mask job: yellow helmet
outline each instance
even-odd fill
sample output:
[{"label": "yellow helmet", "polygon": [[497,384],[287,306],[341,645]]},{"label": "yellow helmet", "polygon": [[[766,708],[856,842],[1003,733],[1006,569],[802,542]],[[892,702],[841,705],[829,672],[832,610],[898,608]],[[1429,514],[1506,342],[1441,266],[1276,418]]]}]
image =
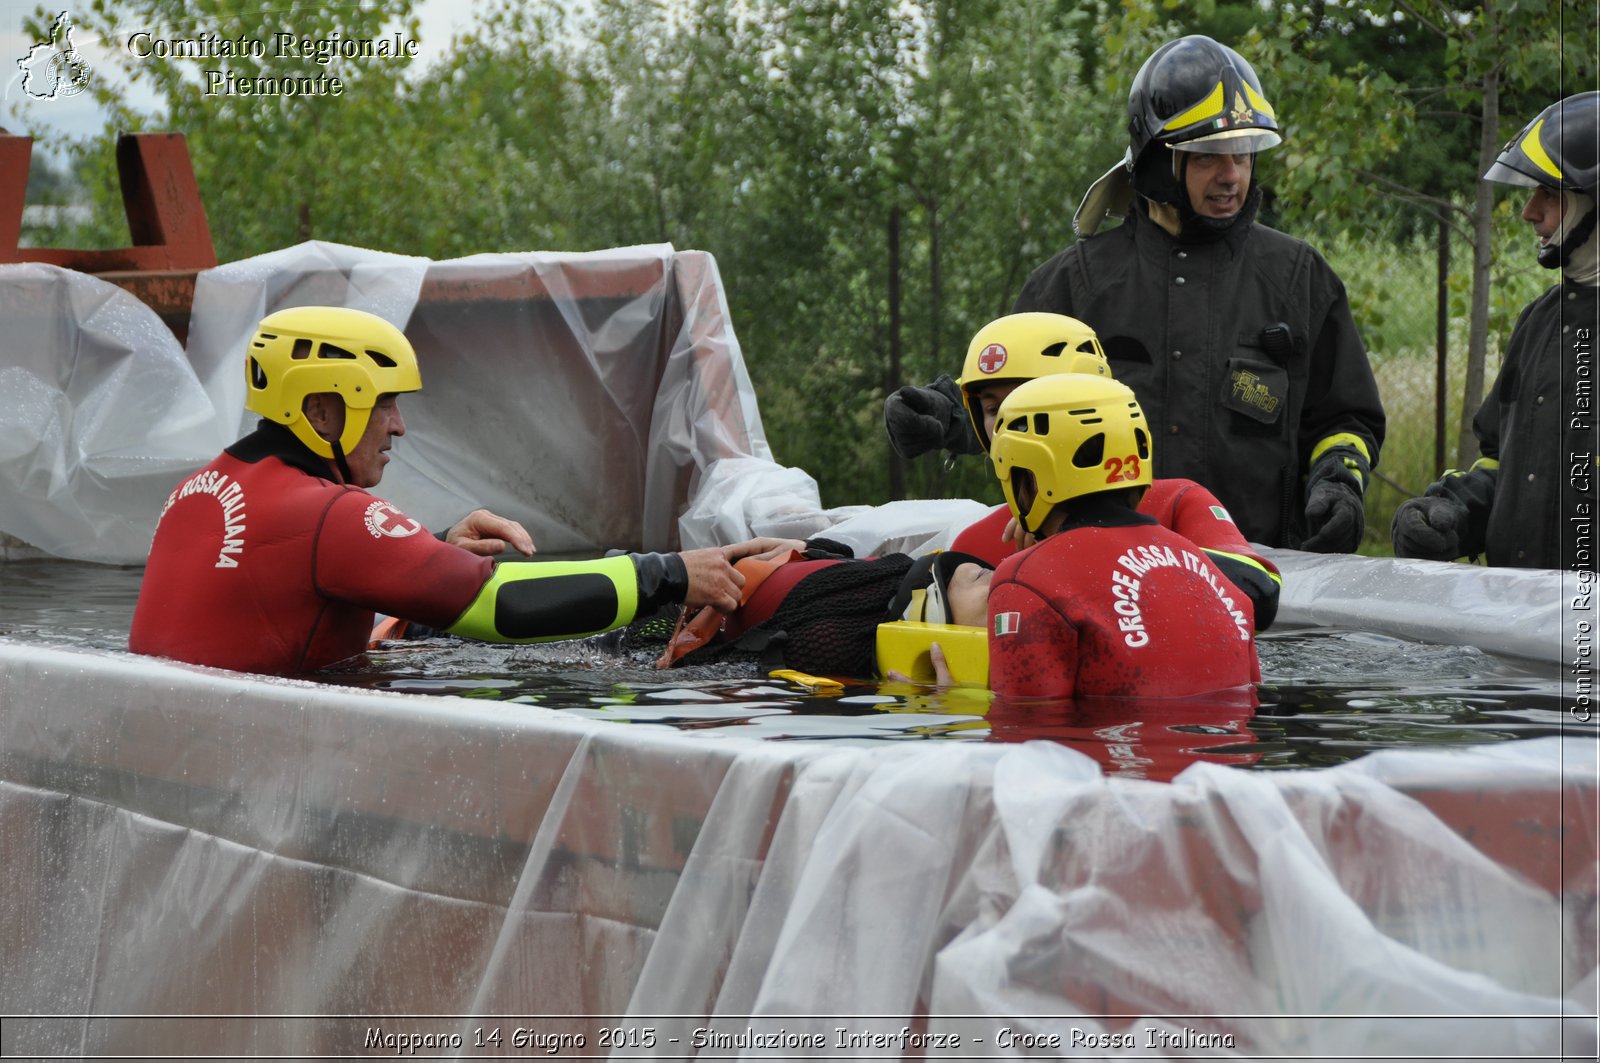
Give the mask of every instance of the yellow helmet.
[{"label": "yellow helmet", "polygon": [[420,390],[421,382],[414,348],[398,328],[374,314],[348,308],[309,306],[277,311],[262,320],[246,354],[247,409],[286,426],[315,453],[327,459],[336,456],[332,445],[318,434],[301,411],[305,397],[321,392],[341,395],[346,409],[345,423],[338,442],[341,454],[351,451],[363,434],[380,395]]},{"label": "yellow helmet", "polygon": [[1030,533],[1036,533],[1055,505],[1082,495],[1151,484],[1151,438],[1141,409],[1131,389],[1115,380],[1079,374],[1058,374],[1035,379],[1018,387],[1001,404],[990,454],[1012,512]]},{"label": "yellow helmet", "polygon": [[987,449],[990,443],[977,391],[995,382],[1019,382],[1053,374],[1085,374],[1109,379],[1112,375],[1103,350],[1092,328],[1077,319],[1055,313],[1025,312],[999,318],[980,329],[971,342],[959,383],[967,412],[980,442]]}]

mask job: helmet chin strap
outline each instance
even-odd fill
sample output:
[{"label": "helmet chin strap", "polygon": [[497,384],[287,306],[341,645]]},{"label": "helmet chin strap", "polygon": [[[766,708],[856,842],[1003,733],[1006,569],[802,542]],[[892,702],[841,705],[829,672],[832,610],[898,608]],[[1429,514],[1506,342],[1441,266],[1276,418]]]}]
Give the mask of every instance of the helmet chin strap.
[{"label": "helmet chin strap", "polygon": [[339,440],[335,439],[330,442],[337,468],[343,485],[353,485],[353,475],[347,461],[345,453]]}]

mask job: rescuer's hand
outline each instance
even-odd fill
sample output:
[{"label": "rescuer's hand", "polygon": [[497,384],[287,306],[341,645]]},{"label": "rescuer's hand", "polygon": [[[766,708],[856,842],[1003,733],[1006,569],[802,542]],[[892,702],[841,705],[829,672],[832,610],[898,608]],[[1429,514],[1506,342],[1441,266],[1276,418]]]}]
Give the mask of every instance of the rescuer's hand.
[{"label": "rescuer's hand", "polygon": [[1309,534],[1302,544],[1301,549],[1314,552],[1335,553],[1352,553],[1359,547],[1364,530],[1364,505],[1361,496],[1346,485],[1334,482],[1325,482],[1314,486],[1309,494],[1305,514]]},{"label": "rescuer's hand", "polygon": [[688,586],[683,601],[684,606],[692,608],[708,605],[723,613],[732,612],[740,603],[740,589],[745,582],[744,577],[728,561],[722,547],[708,547],[679,553],[687,570]]},{"label": "rescuer's hand", "polygon": [[446,533],[445,541],[475,554],[494,557],[512,548],[526,556],[532,556],[536,550],[530,535],[520,523],[497,515],[485,509],[477,509],[459,521]]},{"label": "rescuer's hand", "polygon": [[807,547],[804,540],[770,537],[760,537],[722,547],[724,555],[730,563],[747,558],[760,561],[771,560],[787,552],[804,553]]},{"label": "rescuer's hand", "polygon": [[[955,685],[943,650],[938,642],[931,642],[929,646],[930,662],[934,671],[933,685],[941,690]],[[891,669],[886,674],[885,678],[890,681],[904,683],[914,683],[911,677],[898,670]]]},{"label": "rescuer's hand", "polygon": [[1038,541],[1033,534],[1026,531],[1016,517],[1012,516],[1008,521],[1003,533],[1003,540],[1011,543],[1017,552],[1030,548]]}]

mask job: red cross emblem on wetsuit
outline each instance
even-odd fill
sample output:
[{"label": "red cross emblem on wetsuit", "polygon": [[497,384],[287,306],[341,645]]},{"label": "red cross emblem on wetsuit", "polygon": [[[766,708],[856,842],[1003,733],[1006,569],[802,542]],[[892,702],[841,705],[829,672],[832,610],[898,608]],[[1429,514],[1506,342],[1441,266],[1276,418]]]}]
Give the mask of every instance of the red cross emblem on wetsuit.
[{"label": "red cross emblem on wetsuit", "polygon": [[995,343],[987,346],[978,356],[978,369],[985,374],[993,374],[999,371],[1006,363],[1008,355],[1005,346]]},{"label": "red cross emblem on wetsuit", "polygon": [[423,527],[414,520],[401,514],[385,501],[379,500],[368,506],[365,515],[365,523],[370,533],[376,538],[382,536],[394,538],[404,538],[421,531]]}]

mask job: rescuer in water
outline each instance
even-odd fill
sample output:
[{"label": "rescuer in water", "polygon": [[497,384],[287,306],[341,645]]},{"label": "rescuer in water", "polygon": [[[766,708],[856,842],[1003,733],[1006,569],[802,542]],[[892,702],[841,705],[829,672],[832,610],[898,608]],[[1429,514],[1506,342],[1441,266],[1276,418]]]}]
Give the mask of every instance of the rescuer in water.
[{"label": "rescuer in water", "polygon": [[762,548],[757,544],[669,553],[624,554],[582,562],[494,561],[507,548],[531,556],[535,544],[521,524],[480,509],[437,538],[393,505],[367,491],[381,481],[393,439],[406,433],[398,396],[422,388],[416,353],[400,329],[372,314],[346,308],[302,307],[275,312],[261,322],[246,351],[247,408],[263,417],[258,427],[169,494],[156,530],[128,641],[131,651],[193,663],[268,674],[294,674],[320,669],[361,653],[370,640],[375,612],[413,620],[453,634],[494,642],[533,642],[598,634],[673,602],[732,610],[744,579],[729,562]]}]

